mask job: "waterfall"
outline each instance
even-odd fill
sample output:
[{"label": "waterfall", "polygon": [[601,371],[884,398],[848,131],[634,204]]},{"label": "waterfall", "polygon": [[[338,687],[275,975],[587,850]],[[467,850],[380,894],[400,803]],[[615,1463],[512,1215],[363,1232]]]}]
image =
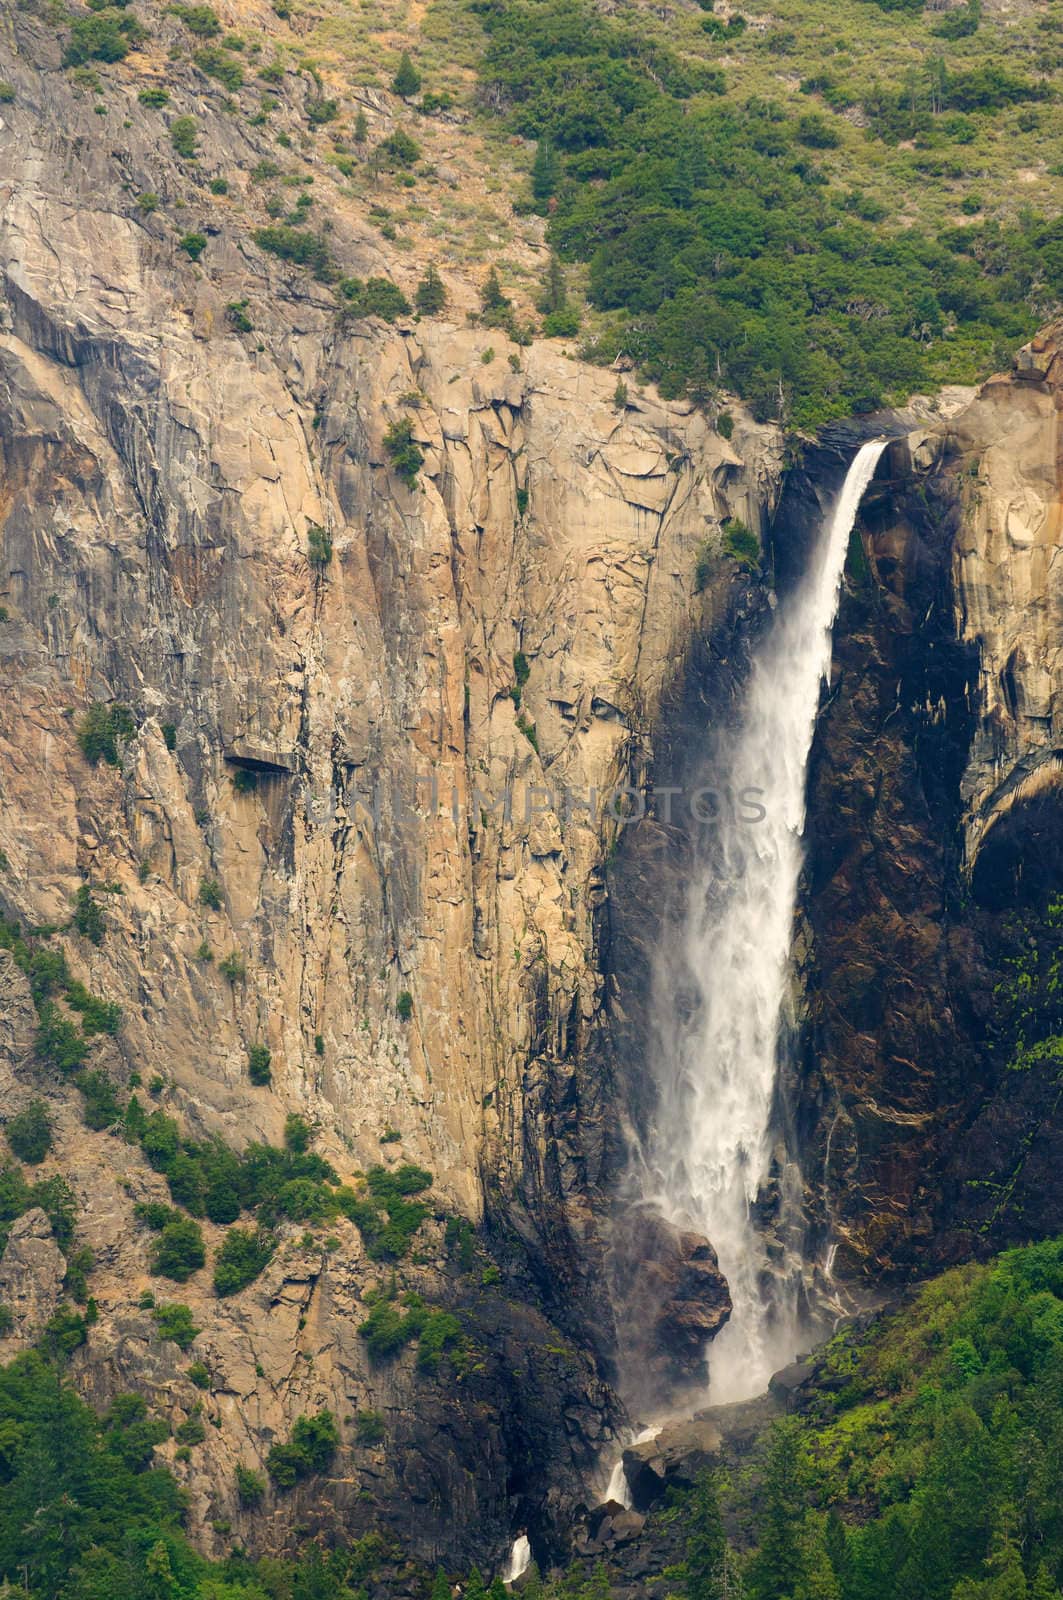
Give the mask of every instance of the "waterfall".
[{"label": "waterfall", "polygon": [[848,543],[858,508],[885,443],[866,443],[854,458],[837,499],[824,518],[807,572],[782,605],[754,660],[739,725],[716,744],[712,786],[722,797],[757,788],[764,815],[758,822],[721,812],[710,849],[693,873],[674,941],[665,941],[658,955],[654,997],[658,1110],[641,1155],[641,1199],[677,1226],[704,1235],[713,1243],[730,1288],[733,1315],[709,1348],[710,1403],[738,1400],[763,1392],[772,1371],[794,1358],[799,1341],[797,1285],[755,1223],[754,1206],[771,1170],[773,1120],[780,1035],[785,1015],[794,909],[802,858],[806,773],[823,680],[830,668],[831,637]]},{"label": "waterfall", "polygon": [[502,1581],[507,1586],[514,1584],[522,1577],[531,1564],[532,1554],[529,1539],[525,1533],[519,1533],[512,1545],[506,1572]]}]

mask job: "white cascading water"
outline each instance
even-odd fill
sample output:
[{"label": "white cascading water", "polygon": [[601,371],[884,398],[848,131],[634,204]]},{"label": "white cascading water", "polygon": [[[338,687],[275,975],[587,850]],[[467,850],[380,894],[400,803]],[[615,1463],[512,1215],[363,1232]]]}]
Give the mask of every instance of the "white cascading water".
[{"label": "white cascading water", "polygon": [[507,1569],[503,1577],[503,1583],[507,1586],[514,1584],[522,1577],[531,1564],[532,1554],[529,1540],[526,1534],[522,1533],[516,1537],[512,1546]]},{"label": "white cascading water", "polygon": [[715,1404],[762,1394],[772,1371],[794,1358],[798,1344],[796,1287],[781,1280],[765,1291],[765,1247],[750,1211],[768,1174],[780,1028],[787,994],[793,918],[801,864],[807,766],[823,681],[831,662],[831,635],[850,534],[885,441],[862,446],[828,515],[804,578],[784,603],[754,662],[740,724],[718,747],[713,773],[713,790],[729,797],[755,787],[765,816],[756,822],[722,814],[713,864],[694,876],[680,930],[679,961],[662,950],[654,1002],[658,1023],[658,1112],[647,1146],[643,1150],[643,1199],[674,1223],[710,1238],[731,1291],[732,1318],[711,1345],[709,1402]]}]

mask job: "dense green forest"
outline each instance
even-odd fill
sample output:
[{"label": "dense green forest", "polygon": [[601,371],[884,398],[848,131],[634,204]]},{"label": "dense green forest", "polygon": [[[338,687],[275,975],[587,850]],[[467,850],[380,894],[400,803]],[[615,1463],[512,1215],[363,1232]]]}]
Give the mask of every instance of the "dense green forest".
[{"label": "dense green forest", "polygon": [[[886,25],[902,36],[922,31],[926,44],[898,82],[861,76],[848,41],[820,37],[820,71],[807,69],[808,41],[782,26],[754,29],[739,14],[701,19],[716,61],[691,53],[686,35],[629,6],[607,16],[587,0],[471,0],[489,39],[481,65],[482,98],[515,132],[537,142],[530,201],[549,218],[549,237],[565,261],[587,263],[587,298],[604,316],[584,350],[609,361],[623,351],[668,393],[709,397],[724,384],[750,402],[756,415],[808,427],[950,379],[968,380],[991,369],[1058,308],[1063,297],[1063,227],[1056,209],[1012,205],[989,216],[967,174],[993,182],[992,162],[979,143],[992,127],[1005,141],[1012,117],[1029,133],[1054,109],[1059,20],[1047,9],[1029,38],[983,21],[978,0],[927,25],[919,6],[887,7]],[[914,150],[913,181],[939,198],[952,185],[953,216],[927,205],[908,209],[908,191],[882,200],[873,153],[905,143]],[[804,67],[797,104],[780,82]],[[864,4],[871,28],[883,25],[880,7]],[[839,35],[854,8],[839,8]]]},{"label": "dense green forest", "polygon": [[[1009,1251],[991,1263],[955,1269],[922,1288],[909,1305],[865,1329],[839,1333],[824,1354],[813,1401],[805,1413],[777,1424],[758,1455],[728,1480],[708,1477],[661,1515],[681,1526],[686,1558],[670,1575],[677,1600],[1029,1600],[1056,1600],[1063,1567],[1063,1239]],[[347,1600],[393,1578],[438,1600],[451,1593],[447,1576],[415,1573],[381,1537],[371,1534],[344,1549],[310,1549],[301,1561],[250,1560],[236,1548],[226,1562],[209,1563],[196,1554],[182,1532],[183,1495],[170,1471],[154,1465],[154,1447],[169,1431],[136,1396],[120,1397],[101,1418],[82,1402],[65,1375],[61,1347],[23,1354],[0,1372],[0,1576],[35,1600]],[[576,1573],[529,1586],[529,1600],[595,1600],[609,1592],[609,1573],[602,1568],[590,1581]],[[485,1585],[474,1575],[449,1575],[482,1600]],[[327,1468],[336,1440],[326,1450],[307,1470]]]}]

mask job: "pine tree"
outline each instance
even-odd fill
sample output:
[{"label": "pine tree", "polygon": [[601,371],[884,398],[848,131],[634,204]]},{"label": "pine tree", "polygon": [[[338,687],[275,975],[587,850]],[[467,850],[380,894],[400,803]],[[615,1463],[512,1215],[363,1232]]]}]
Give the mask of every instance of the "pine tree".
[{"label": "pine tree", "polygon": [[483,1577],[478,1567],[474,1566],[470,1572],[464,1590],[464,1600],[486,1600],[487,1590]]},{"label": "pine tree", "polygon": [[431,315],[443,310],[447,302],[447,293],[441,277],[434,264],[430,264],[416,289],[415,298],[417,308],[422,314]]},{"label": "pine tree", "polygon": [[1041,1562],[1033,1579],[1029,1586],[1029,1594],[1030,1600],[1061,1600],[1060,1592],[1053,1580],[1046,1564]]},{"label": "pine tree", "polygon": [[845,1525],[836,1511],[832,1510],[828,1515],[824,1532],[824,1544],[829,1560],[843,1592],[847,1589],[851,1565],[848,1534]]},{"label": "pine tree", "polygon": [[180,1592],[165,1543],[159,1539],[148,1554],[145,1564],[145,1574],[147,1581],[146,1593],[150,1595],[152,1600],[176,1600]]},{"label": "pine tree", "polygon": [[541,206],[555,194],[559,182],[560,172],[558,158],[549,138],[545,136],[538,141],[531,174],[531,183],[533,198]]},{"label": "pine tree", "polygon": [[841,1600],[842,1590],[831,1560],[826,1541],[826,1518],[814,1512],[809,1512],[806,1517],[802,1543],[804,1572],[795,1592],[795,1600]]},{"label": "pine tree", "polygon": [[509,308],[511,302],[502,289],[496,268],[492,267],[481,293],[481,300],[483,311],[488,313],[501,311]]},{"label": "pine tree", "polygon": [[770,1442],[763,1489],[765,1508],[759,1522],[760,1544],[750,1567],[750,1593],[753,1600],[783,1600],[796,1594],[805,1577],[804,1518],[802,1479],[798,1432],[791,1419],[776,1424]]},{"label": "pine tree", "polygon": [[451,1586],[442,1568],[437,1568],[431,1589],[430,1600],[452,1600]]},{"label": "pine tree", "polygon": [[401,58],[399,67],[391,85],[393,92],[405,100],[418,92],[421,86],[421,77],[414,67],[408,52],[404,51]]},{"label": "pine tree", "polygon": [[353,136],[354,142],[359,145],[364,145],[368,139],[368,122],[363,110],[359,110],[354,123]]},{"label": "pine tree", "polygon": [[707,1470],[700,1475],[695,1485],[690,1504],[690,1523],[685,1546],[685,1593],[688,1600],[723,1600],[727,1548],[714,1476]]},{"label": "pine tree", "polygon": [[547,270],[542,283],[542,290],[539,302],[539,309],[546,316],[564,309],[567,302],[567,294],[563,270],[556,252],[551,251]]}]

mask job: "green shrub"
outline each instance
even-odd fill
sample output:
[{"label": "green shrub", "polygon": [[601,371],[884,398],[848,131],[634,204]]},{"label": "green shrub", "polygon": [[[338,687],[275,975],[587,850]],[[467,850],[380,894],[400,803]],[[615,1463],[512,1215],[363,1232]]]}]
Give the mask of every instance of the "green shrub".
[{"label": "green shrub", "polygon": [[167,1223],[159,1233],[150,1262],[150,1270],[153,1275],[164,1276],[176,1282],[184,1282],[205,1264],[206,1257],[202,1232],[199,1224],[191,1218],[180,1217]]},{"label": "green shrub", "polygon": [[367,1409],[358,1411],[355,1416],[356,1438],[359,1445],[370,1447],[380,1443],[385,1438],[385,1426],[382,1414],[378,1410]]},{"label": "green shrub", "polygon": [[217,879],[210,877],[201,880],[197,897],[199,904],[212,910],[217,911],[221,910],[223,902],[221,888]]},{"label": "green shrub", "polygon": [[331,539],[324,527],[311,523],[307,530],[308,559],[312,565],[320,567],[327,566],[331,561],[333,552]]},{"label": "green shrub", "polygon": [[201,1330],[194,1324],[189,1306],[179,1303],[165,1303],[154,1307],[153,1312],[159,1337],[176,1342],[183,1352],[188,1350]]},{"label": "green shrub", "polygon": [[212,195],[219,196],[223,196],[229,193],[230,186],[228,180],[222,177],[216,177],[209,183],[209,189]]},{"label": "green shrub", "polygon": [[16,959],[28,977],[34,1002],[39,1007],[40,1002],[58,991],[66,991],[71,983],[65,957],[61,950],[53,950],[38,946],[31,948],[16,941],[14,944]]},{"label": "green shrub", "polygon": [[149,215],[158,210],[160,203],[159,196],[153,192],[145,192],[138,197],[137,202],[138,209],[145,215]]},{"label": "green shrub", "polygon": [[410,312],[410,303],[396,285],[386,278],[373,277],[364,283],[358,278],[347,278],[340,281],[339,290],[354,314],[361,317],[376,316],[390,323]]},{"label": "green shrub", "polygon": [[137,1202],[134,1208],[134,1216],[154,1231],[161,1232],[171,1221],[180,1221],[181,1213],[159,1201]]},{"label": "green shrub", "polygon": [[170,98],[169,91],[164,87],[157,85],[141,89],[138,94],[138,101],[143,105],[151,109],[160,109],[168,103]]},{"label": "green shrub", "polygon": [[287,1149],[297,1154],[304,1154],[308,1149],[314,1132],[307,1121],[300,1114],[290,1113],[286,1118],[284,1134],[284,1142]]},{"label": "green shrub", "polygon": [[328,282],[335,276],[335,271],[325,239],[308,231],[282,224],[254,230],[253,238],[260,248],[285,260],[309,267],[318,279]]},{"label": "green shrub", "polygon": [[828,149],[837,147],[840,142],[840,135],[819,113],[806,113],[797,120],[796,137],[800,143],[814,149]]},{"label": "green shrub", "polygon": [[414,1006],[413,997],[410,991],[404,989],[398,996],[395,1008],[397,1017],[404,1022],[409,1021],[413,1015]]},{"label": "green shrub", "polygon": [[439,1360],[444,1351],[460,1339],[462,1330],[458,1319],[450,1313],[439,1309],[430,1309],[424,1318],[418,1342],[417,1365],[422,1372],[436,1373]]},{"label": "green shrub", "polygon": [[581,318],[577,309],[569,305],[545,315],[543,321],[542,330],[544,337],[550,338],[557,337],[566,338],[575,336],[579,331]]},{"label": "green shrub", "polygon": [[56,1241],[65,1253],[73,1241],[77,1208],[73,1193],[63,1177],[55,1176],[29,1184],[18,1165],[0,1166],[0,1254],[5,1244],[10,1224],[29,1210],[39,1206],[47,1215]]},{"label": "green shrub", "polygon": [[204,1441],[206,1435],[201,1413],[202,1407],[201,1403],[197,1402],[188,1418],[174,1430],[174,1438],[179,1445],[189,1447],[200,1444]]},{"label": "green shrub", "polygon": [[218,972],[233,986],[242,981],[246,978],[246,965],[240,953],[232,949],[218,964]]},{"label": "green shrub", "polygon": [[206,237],[199,233],[193,232],[184,235],[178,242],[178,248],[184,251],[193,261],[197,261],[206,247],[207,243]]},{"label": "green shrub", "polygon": [[96,765],[101,758],[114,767],[119,764],[119,745],[134,736],[136,728],[131,712],[126,706],[96,702],[84,714],[79,723],[77,733],[78,743],[86,759]]},{"label": "green shrub", "polygon": [[379,150],[390,161],[407,168],[413,165],[421,157],[421,148],[412,137],[400,128],[380,144]]},{"label": "green shrub", "polygon": [[253,332],[253,323],[248,313],[247,308],[249,302],[244,300],[229,302],[227,306],[227,316],[230,324],[237,332],[248,333]]},{"label": "green shrub", "polygon": [[445,1231],[445,1242],[448,1250],[456,1254],[462,1272],[470,1272],[475,1264],[475,1237],[470,1223],[464,1218],[450,1217],[447,1221]]},{"label": "green shrub", "polygon": [[37,1099],[7,1122],[5,1131],[8,1142],[16,1157],[27,1164],[36,1165],[42,1162],[52,1146],[52,1128],[47,1109],[42,1101]]},{"label": "green shrub", "polygon": [[757,536],[741,519],[732,518],[725,524],[723,542],[726,553],[741,566],[755,571],[760,561],[760,545]]},{"label": "green shrub", "polygon": [[105,933],[105,926],[102,911],[92,895],[91,888],[87,885],[82,885],[76,892],[71,925],[76,932],[97,946],[102,944]]},{"label": "green shrub", "polygon": [[197,126],[195,118],[189,115],[184,115],[175,119],[169,130],[171,144],[178,155],[186,159],[194,158],[197,148]]},{"label": "green shrub", "polygon": [[307,118],[311,126],[321,126],[335,120],[339,113],[339,105],[335,99],[316,97],[309,101],[307,108]]},{"label": "green shrub", "polygon": [[271,1052],[267,1046],[260,1044],[256,1044],[249,1047],[248,1054],[248,1065],[250,1081],[254,1086],[265,1086],[271,1083]]},{"label": "green shrub", "polygon": [[5,1338],[10,1334],[14,1326],[14,1316],[10,1308],[5,1304],[0,1304],[0,1339]]},{"label": "green shrub", "polygon": [[417,310],[422,314],[429,315],[437,314],[443,310],[447,303],[447,293],[442,279],[434,264],[429,264],[424,276],[419,282],[415,292],[415,302]]},{"label": "green shrub", "polygon": [[385,434],[383,441],[384,447],[398,475],[409,488],[416,488],[418,473],[424,462],[423,453],[413,439],[413,424],[411,419],[407,416],[393,422]]},{"label": "green shrub", "polygon": [[296,1419],[289,1442],[272,1446],[267,1457],[267,1471],[278,1489],[289,1489],[302,1479],[326,1471],[333,1461],[340,1437],[336,1420],[329,1411],[323,1409],[314,1415],[303,1415]]},{"label": "green shrub", "polygon": [[81,1025],[87,1038],[102,1033],[113,1035],[117,1033],[121,1025],[123,1014],[121,1006],[116,1002],[105,1001],[93,995],[78,980],[71,980],[66,987],[66,1002],[81,1014]]},{"label": "green shrub", "polygon": [[266,1490],[266,1482],[260,1474],[252,1469],[238,1464],[235,1470],[236,1488],[241,1505],[249,1509],[259,1505],[264,1497]]},{"label": "green shrub", "polygon": [[87,1127],[97,1132],[121,1122],[122,1108],[110,1079],[102,1070],[94,1069],[79,1073],[75,1081],[83,1099],[83,1119]]},{"label": "green shrub", "polygon": [[418,1369],[427,1372],[435,1372],[442,1352],[461,1337],[461,1325],[453,1315],[437,1308],[428,1307],[418,1295],[409,1292],[403,1299],[403,1309],[390,1297],[381,1295],[372,1301],[369,1315],[359,1326],[359,1334],[366,1340],[370,1360],[378,1364],[392,1358],[414,1340],[418,1341]]},{"label": "green shrub", "polygon": [[88,1299],[88,1275],[96,1264],[92,1250],[85,1245],[68,1253],[66,1261],[66,1269],[63,1281],[63,1289],[78,1303],[85,1304]]},{"label": "green shrub", "polygon": [[88,1051],[88,1043],[78,1027],[65,1017],[54,1002],[46,1001],[38,1007],[39,1024],[35,1035],[35,1050],[40,1059],[65,1074],[73,1074],[83,1063]]},{"label": "green shrub", "polygon": [[324,1056],[325,1050],[325,1043],[323,1035],[319,1034],[315,1034],[314,1039],[314,1046],[315,1052],[319,1057]]},{"label": "green shrub", "polygon": [[221,30],[219,19],[211,6],[204,4],[179,4],[171,6],[171,11],[181,19],[192,33],[201,38],[211,38],[217,36]]},{"label": "green shrub", "polygon": [[410,1163],[390,1170],[375,1165],[366,1175],[366,1193],[364,1197],[348,1189],[339,1190],[336,1198],[340,1208],[358,1227],[369,1258],[399,1260],[405,1256],[420,1225],[432,1211],[426,1202],[409,1198],[431,1187],[432,1174]]},{"label": "green shrub", "polygon": [[408,53],[403,51],[398,69],[391,85],[392,91],[403,99],[408,99],[417,93],[421,87],[421,78],[414,66]]},{"label": "green shrub", "polygon": [[75,19],[71,25],[71,35],[62,59],[65,66],[77,66],[92,60],[111,62],[122,60],[135,45],[147,37],[147,33],[131,13],[116,7],[109,7],[90,16]]},{"label": "green shrub", "polygon": [[257,1278],[270,1262],[274,1249],[273,1236],[264,1229],[249,1230],[231,1227],[214,1259],[214,1291],[221,1298],[237,1293]]},{"label": "green shrub", "polygon": [[53,1361],[64,1359],[87,1340],[89,1323],[86,1315],[76,1312],[70,1305],[62,1304],[46,1323],[41,1344]]},{"label": "green shrub", "polygon": [[218,45],[207,45],[194,52],[192,59],[195,64],[203,73],[216,79],[232,92],[242,87],[244,80],[243,70],[239,62],[233,59],[226,49]]},{"label": "green shrub", "polygon": [[142,1118],[137,1134],[142,1149],[149,1162],[156,1171],[165,1173],[171,1166],[180,1146],[179,1128],[175,1119],[160,1111],[155,1111],[145,1117],[133,1096],[127,1108],[127,1122],[131,1117],[138,1121]]}]

